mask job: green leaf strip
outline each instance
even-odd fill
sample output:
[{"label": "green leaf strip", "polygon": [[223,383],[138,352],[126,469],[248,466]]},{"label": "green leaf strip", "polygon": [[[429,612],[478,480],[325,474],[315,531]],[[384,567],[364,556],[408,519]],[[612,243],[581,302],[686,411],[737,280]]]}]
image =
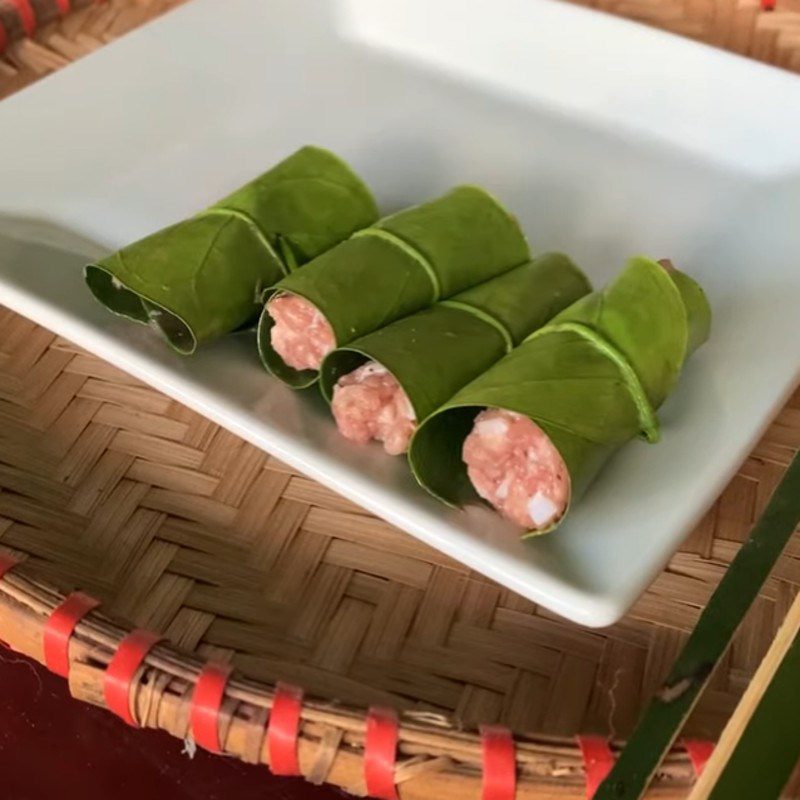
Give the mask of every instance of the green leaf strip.
[{"label": "green leaf strip", "polygon": [[[709,795],[707,800],[724,800],[780,797],[794,769],[800,762],[800,633],[797,633],[760,700],[726,765]],[[788,618],[783,625],[790,623]]]},{"label": "green leaf strip", "polygon": [[615,765],[595,795],[595,800],[636,800],[643,797],[653,774],[676,738],[718,663],[727,649],[742,621],[754,602],[800,520],[800,454],[795,456],[761,517],[754,527],[747,542],[741,547],[708,603],[662,687],[656,694]]},{"label": "green leaf strip", "polygon": [[550,324],[530,334],[524,341],[527,342],[547,334],[569,331],[581,336],[604,355],[614,362],[620,371],[637,409],[643,435],[648,442],[655,443],[660,440],[660,424],[657,416],[637,375],[624,355],[604,338],[589,327],[580,323],[568,322]]},{"label": "green leaf strip", "polygon": [[488,313],[469,304],[452,299],[441,301],[441,305],[449,307],[463,311],[472,315],[496,329],[504,340],[507,354],[514,348],[513,338],[509,330],[498,320]]},{"label": "green leaf strip", "polygon": [[389,242],[400,249],[420,264],[423,268],[431,281],[433,292],[433,302],[438,301],[441,295],[441,285],[437,274],[429,260],[423,256],[420,252],[400,237],[388,231],[378,228],[372,227],[361,230],[355,233],[351,238],[355,238],[368,236],[381,238]]}]

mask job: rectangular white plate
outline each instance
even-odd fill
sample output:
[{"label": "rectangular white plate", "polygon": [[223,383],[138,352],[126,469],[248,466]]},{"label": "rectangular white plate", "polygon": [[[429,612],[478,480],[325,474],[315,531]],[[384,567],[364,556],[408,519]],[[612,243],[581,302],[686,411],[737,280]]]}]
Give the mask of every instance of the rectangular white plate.
[{"label": "rectangular white plate", "polygon": [[[339,0],[225,0],[197,0],[0,104],[0,301],[148,382],[428,543],[565,617],[593,626],[609,625],[623,615],[723,486],[797,379],[800,332],[800,82],[796,77],[665,34],[548,0]],[[566,249],[600,285],[634,252],[670,257],[705,285],[716,315],[712,341],[692,360],[675,395],[663,409],[664,441],[656,447],[634,442],[620,453],[559,533],[524,544],[489,511],[447,512],[414,485],[402,461],[343,444],[316,398],[295,395],[263,374],[248,336],[214,344],[192,359],[177,358],[145,329],[115,319],[94,302],[81,283],[85,258],[138,237],[203,207],[305,142],[326,145],[345,156],[375,189],[384,211],[418,201],[465,180],[487,185],[519,215],[536,250]]]}]

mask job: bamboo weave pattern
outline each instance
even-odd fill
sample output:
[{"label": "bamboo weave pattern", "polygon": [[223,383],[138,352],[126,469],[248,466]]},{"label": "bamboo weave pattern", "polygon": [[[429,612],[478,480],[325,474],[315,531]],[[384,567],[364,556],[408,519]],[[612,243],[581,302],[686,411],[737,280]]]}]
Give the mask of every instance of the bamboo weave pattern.
[{"label": "bamboo weave pattern", "polygon": [[[30,555],[27,569],[65,589],[80,587],[103,600],[105,610],[135,625],[164,631],[175,643],[203,655],[230,658],[247,675],[265,681],[288,680],[302,683],[311,693],[364,706],[375,703],[455,714],[464,725],[498,721],[520,730],[567,734],[585,731],[628,733],[643,703],[662,678],[726,566],[738,548],[800,442],[800,393],[792,398],[738,474],[671,563],[623,621],[604,631],[585,630],[559,619],[396,530],[169,399],[11,312],[3,311],[0,328],[0,544]],[[689,733],[714,739],[756,668],[800,584],[800,538],[797,534],[694,716]]]}]

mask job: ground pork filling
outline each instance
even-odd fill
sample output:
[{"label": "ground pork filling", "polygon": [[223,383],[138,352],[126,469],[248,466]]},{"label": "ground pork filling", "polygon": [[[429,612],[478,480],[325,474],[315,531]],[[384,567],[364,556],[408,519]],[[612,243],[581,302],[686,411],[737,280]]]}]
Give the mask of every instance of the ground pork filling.
[{"label": "ground pork filling", "polygon": [[387,369],[373,361],[369,361],[357,369],[339,379],[333,390],[332,410],[338,428],[344,437],[359,444],[366,444],[373,440],[383,442],[384,450],[393,456],[407,451],[409,442],[416,426],[416,418],[408,397],[395,378]]},{"label": "ground pork filling", "polygon": [[500,409],[487,409],[478,414],[472,430],[465,440],[461,456],[467,467],[468,475],[477,493],[508,519],[531,530],[543,529],[560,518],[566,510],[570,489],[568,472],[561,456],[546,434],[533,422],[523,415]]},{"label": "ground pork filling", "polygon": [[325,317],[313,304],[301,297],[289,294],[279,294],[270,300],[267,306],[267,312],[275,323],[270,331],[270,341],[273,349],[289,367],[298,370],[318,370],[325,356],[333,350],[336,345],[334,332]]}]

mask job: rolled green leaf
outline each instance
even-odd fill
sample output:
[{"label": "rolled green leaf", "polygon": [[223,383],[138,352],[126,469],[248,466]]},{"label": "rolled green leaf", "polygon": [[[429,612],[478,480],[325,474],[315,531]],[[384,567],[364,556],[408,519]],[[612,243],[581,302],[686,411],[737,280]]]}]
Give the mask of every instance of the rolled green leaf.
[{"label": "rolled green leaf", "polygon": [[553,323],[578,323],[589,328],[616,348],[627,360],[636,373],[653,408],[661,405],[675,385],[686,357],[708,338],[710,322],[710,310],[701,286],[667,263],[657,263],[645,258],[634,258],[627,267],[604,291],[589,295],[560,314]]},{"label": "rolled green leaf", "polygon": [[110,311],[141,323],[152,323],[178,352],[190,355],[199,344],[230,332],[257,318],[263,289],[378,219],[377,207],[368,188],[346,163],[325,149],[306,145],[267,172],[199,214],[146,237],[85,268],[88,288]]},{"label": "rolled green leaf", "polygon": [[400,320],[334,351],[325,360],[322,367],[320,386],[325,397],[331,402],[334,387],[340,378],[370,360],[388,369],[410,401],[416,420],[423,420],[462,387],[482,373],[531,333],[591,289],[586,277],[567,256],[559,253],[549,253],[418,313]]},{"label": "rolled green leaf", "polygon": [[[386,325],[428,307],[436,302],[510,270],[529,260],[529,248],[517,221],[490,195],[477,186],[459,186],[437,199],[403,211],[381,220],[316,259],[302,270],[286,276],[266,293],[265,300],[277,294],[290,294],[307,301],[322,314],[332,330],[336,346],[341,347]],[[259,325],[258,342],[262,360],[267,370],[295,388],[303,388],[316,382],[319,372],[314,369],[298,370],[287,365],[273,347],[271,337],[274,322],[265,307]]]},{"label": "rolled green leaf", "polygon": [[702,287],[693,279],[675,268],[671,261],[665,259],[658,262],[667,272],[679,290],[687,316],[688,332],[685,358],[687,358],[697,350],[710,337],[712,315],[708,299]]},{"label": "rolled green leaf", "polygon": [[[445,503],[456,506],[479,499],[461,455],[477,415],[485,409],[503,409],[533,421],[553,446],[567,469],[571,502],[580,496],[612,453],[622,444],[642,433],[654,441],[658,433],[655,409],[671,390],[688,354],[708,336],[710,310],[700,287],[689,277],[644,258],[634,258],[616,280],[602,291],[583,297],[533,334],[520,346],[464,388],[420,425],[411,443],[409,457],[412,470],[422,486]],[[550,526],[529,533],[540,533],[558,526],[567,508]]]},{"label": "rolled green leaf", "polygon": [[360,235],[382,233],[412,248],[428,266],[434,280],[437,299],[446,298],[484,281],[528,260],[530,256],[528,244],[517,220],[489,193],[477,186],[465,185],[454,188],[439,199],[404,210],[380,220],[370,229],[362,231]]}]

